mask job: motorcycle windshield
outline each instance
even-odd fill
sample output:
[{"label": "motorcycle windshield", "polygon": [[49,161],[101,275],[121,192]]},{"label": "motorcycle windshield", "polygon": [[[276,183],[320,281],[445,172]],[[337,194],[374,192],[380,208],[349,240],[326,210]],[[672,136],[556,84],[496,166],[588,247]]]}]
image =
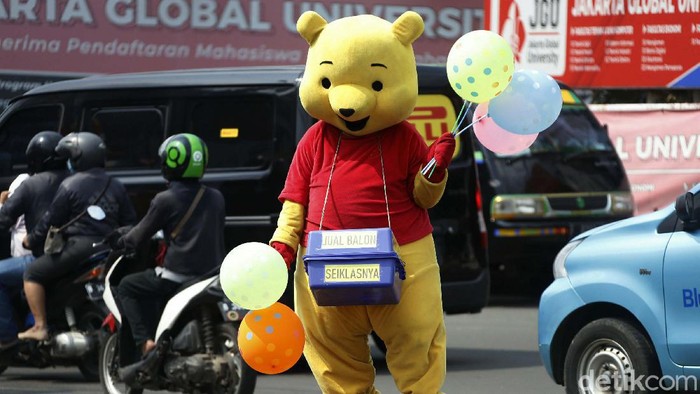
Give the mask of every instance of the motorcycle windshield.
[{"label": "motorcycle windshield", "polygon": [[483,148],[485,161],[492,175],[492,185],[498,194],[537,194],[629,191],[629,184],[622,164],[609,138],[607,131],[584,105],[564,105],[558,119],[548,128],[540,133],[534,143],[523,151],[513,155],[500,155]]}]

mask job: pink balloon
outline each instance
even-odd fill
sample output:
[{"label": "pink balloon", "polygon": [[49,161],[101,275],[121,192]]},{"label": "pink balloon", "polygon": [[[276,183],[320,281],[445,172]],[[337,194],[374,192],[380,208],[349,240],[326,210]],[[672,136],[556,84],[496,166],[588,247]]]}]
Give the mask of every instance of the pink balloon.
[{"label": "pink balloon", "polygon": [[488,116],[488,102],[482,102],[477,106],[472,119],[474,132],[477,139],[488,149],[496,153],[503,154],[514,154],[524,150],[534,143],[539,133],[529,134],[518,134],[512,133],[502,128],[496,124],[492,118]]}]

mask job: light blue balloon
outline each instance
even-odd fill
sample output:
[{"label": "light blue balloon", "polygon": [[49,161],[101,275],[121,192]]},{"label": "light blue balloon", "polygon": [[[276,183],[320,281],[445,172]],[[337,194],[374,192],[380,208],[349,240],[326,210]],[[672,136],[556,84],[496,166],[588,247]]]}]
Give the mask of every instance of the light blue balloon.
[{"label": "light blue balloon", "polygon": [[510,132],[523,135],[539,133],[551,125],[558,117],[562,107],[562,97],[559,85],[552,77],[545,73],[534,70],[516,70],[513,75],[512,81],[501,94],[490,100],[489,105],[489,115],[498,126]]}]

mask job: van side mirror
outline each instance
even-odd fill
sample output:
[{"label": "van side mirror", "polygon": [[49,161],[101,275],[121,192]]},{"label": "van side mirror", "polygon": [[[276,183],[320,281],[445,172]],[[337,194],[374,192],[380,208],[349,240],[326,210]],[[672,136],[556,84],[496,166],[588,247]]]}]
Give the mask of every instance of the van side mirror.
[{"label": "van side mirror", "polygon": [[608,124],[603,124],[603,129],[605,134],[609,139],[609,129]]},{"label": "van side mirror", "polygon": [[690,192],[687,192],[677,197],[675,205],[675,211],[679,219],[686,225],[697,225],[700,219],[700,204],[696,204],[696,195]]}]

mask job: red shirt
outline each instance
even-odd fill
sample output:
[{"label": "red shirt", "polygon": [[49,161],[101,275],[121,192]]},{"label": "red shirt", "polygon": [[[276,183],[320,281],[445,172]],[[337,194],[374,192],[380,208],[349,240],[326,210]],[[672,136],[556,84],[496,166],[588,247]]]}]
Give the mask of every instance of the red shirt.
[{"label": "red shirt", "polygon": [[302,244],[306,246],[308,232],[319,229],[324,202],[339,137],[342,135],[334,168],[323,221],[324,230],[388,227],[388,222],[380,155],[380,146],[383,159],[392,232],[400,246],[420,239],[433,232],[427,211],[415,204],[413,198],[414,178],[421,167],[429,148],[412,125],[405,121],[367,136],[355,137],[344,134],[337,128],[321,120],[310,128],[300,141],[291,164],[284,188],[279,197],[280,201],[289,200],[303,205],[307,208],[304,238]]}]

